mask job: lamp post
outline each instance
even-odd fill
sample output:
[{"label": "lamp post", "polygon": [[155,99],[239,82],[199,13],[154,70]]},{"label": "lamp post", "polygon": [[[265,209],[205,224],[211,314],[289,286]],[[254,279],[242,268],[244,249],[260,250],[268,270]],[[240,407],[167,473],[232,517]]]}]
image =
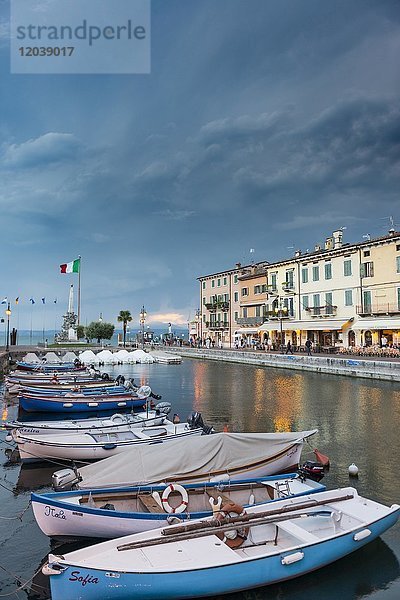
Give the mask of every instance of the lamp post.
[{"label": "lamp post", "polygon": [[140,315],[140,322],[142,330],[142,349],[144,349],[144,330],[145,322],[147,315],[144,305],[143,304],[139,317]]},{"label": "lamp post", "polygon": [[274,311],[280,322],[280,337],[281,353],[285,352],[284,351],[283,342],[283,319],[288,313],[288,307],[283,305],[283,298],[279,297],[278,301],[280,305],[275,307]]},{"label": "lamp post", "polygon": [[201,336],[200,335],[200,331],[201,315],[201,311],[200,309],[196,309],[195,313],[196,331],[196,342],[197,340],[197,343]]},{"label": "lamp post", "polygon": [[9,350],[9,338],[10,320],[11,311],[10,306],[10,302],[8,302],[7,308],[5,312],[6,312],[7,318],[7,331],[6,348],[7,353]]}]

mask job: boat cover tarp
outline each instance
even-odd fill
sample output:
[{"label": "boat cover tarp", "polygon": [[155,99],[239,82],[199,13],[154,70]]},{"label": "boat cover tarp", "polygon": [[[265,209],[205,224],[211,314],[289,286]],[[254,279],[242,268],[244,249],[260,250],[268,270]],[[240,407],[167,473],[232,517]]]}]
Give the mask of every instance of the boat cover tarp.
[{"label": "boat cover tarp", "polygon": [[72,363],[77,359],[77,355],[73,352],[71,351],[67,351],[65,354],[61,359],[63,363],[66,362]]},{"label": "boat cover tarp", "polygon": [[82,478],[78,488],[87,488],[110,487],[158,482],[171,477],[188,477],[220,471],[225,472],[241,466],[261,461],[284,451],[296,442],[301,442],[318,431],[311,431],[276,433],[223,433],[194,437],[189,440],[182,438],[163,444],[131,448],[121,453],[81,468],[78,472]]},{"label": "boat cover tarp", "polygon": [[61,361],[61,358],[55,352],[51,351],[52,352],[47,352],[44,356],[45,362],[50,363],[58,363],[58,365]]},{"label": "boat cover tarp", "polygon": [[22,360],[25,362],[30,363],[36,363],[38,364],[42,362],[35,353],[29,352],[24,356]]},{"label": "boat cover tarp", "polygon": [[86,350],[82,352],[81,352],[79,356],[80,361],[85,364],[97,363],[99,362],[95,354],[92,350]]}]

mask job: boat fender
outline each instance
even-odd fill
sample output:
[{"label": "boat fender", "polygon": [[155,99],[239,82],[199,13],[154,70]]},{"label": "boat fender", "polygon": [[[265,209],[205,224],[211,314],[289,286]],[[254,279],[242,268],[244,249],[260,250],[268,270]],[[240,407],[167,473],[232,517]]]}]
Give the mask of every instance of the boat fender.
[{"label": "boat fender", "polygon": [[[221,533],[216,533],[217,537],[223,541],[229,548],[235,549],[241,546],[247,538],[249,531],[249,527],[245,527],[240,529],[228,531]],[[216,517],[218,521],[222,522],[227,517],[243,516],[247,513],[242,506],[232,502],[223,505],[221,510]]]},{"label": "boat fender", "polygon": [[[169,484],[163,492],[162,497],[162,501],[164,510],[168,513],[181,513],[187,509],[188,503],[188,494],[185,488],[178,484]],[[169,495],[174,491],[179,493],[181,495],[182,499],[180,503],[177,507],[171,507],[168,501]]]}]

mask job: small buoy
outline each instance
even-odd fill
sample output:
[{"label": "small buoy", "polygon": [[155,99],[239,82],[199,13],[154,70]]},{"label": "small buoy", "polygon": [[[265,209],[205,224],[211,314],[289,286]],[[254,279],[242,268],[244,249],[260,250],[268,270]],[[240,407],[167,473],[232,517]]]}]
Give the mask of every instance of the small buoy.
[{"label": "small buoy", "polygon": [[349,466],[348,471],[350,476],[357,477],[358,475],[359,470],[357,466],[353,463]]},{"label": "small buoy", "polygon": [[7,441],[5,442],[12,442],[13,440],[11,433],[8,433],[6,436],[5,440]]}]

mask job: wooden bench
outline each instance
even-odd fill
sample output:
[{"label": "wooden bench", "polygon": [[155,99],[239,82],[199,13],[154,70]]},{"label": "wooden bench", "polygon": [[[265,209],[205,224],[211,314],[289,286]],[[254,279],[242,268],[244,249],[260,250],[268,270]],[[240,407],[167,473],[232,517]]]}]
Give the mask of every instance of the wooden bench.
[{"label": "wooden bench", "polygon": [[144,507],[151,513],[164,513],[164,512],[163,508],[159,506],[159,505],[152,496],[151,494],[140,494],[139,493],[138,498]]}]

